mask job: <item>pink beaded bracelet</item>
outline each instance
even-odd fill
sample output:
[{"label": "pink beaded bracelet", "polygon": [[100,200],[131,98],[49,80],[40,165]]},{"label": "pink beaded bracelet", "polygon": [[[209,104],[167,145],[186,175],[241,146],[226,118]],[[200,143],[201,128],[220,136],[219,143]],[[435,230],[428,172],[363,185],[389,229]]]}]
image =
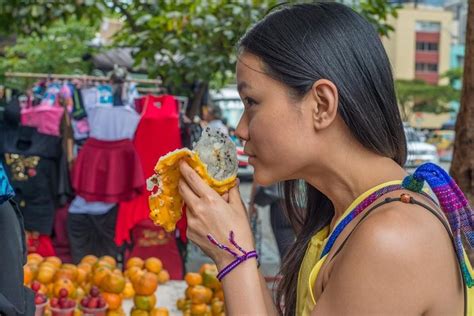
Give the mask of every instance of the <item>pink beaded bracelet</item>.
[{"label": "pink beaded bracelet", "polygon": [[258,253],[254,250],[250,251],[246,251],[235,242],[234,237],[234,232],[230,230],[229,238],[229,242],[243,254],[241,256],[225,245],[218,242],[212,235],[208,234],[207,237],[210,242],[216,246],[232,255],[236,259],[219,272],[217,276],[218,280],[220,281],[229,273],[240,264],[245,261],[251,258],[256,258],[258,261]]}]

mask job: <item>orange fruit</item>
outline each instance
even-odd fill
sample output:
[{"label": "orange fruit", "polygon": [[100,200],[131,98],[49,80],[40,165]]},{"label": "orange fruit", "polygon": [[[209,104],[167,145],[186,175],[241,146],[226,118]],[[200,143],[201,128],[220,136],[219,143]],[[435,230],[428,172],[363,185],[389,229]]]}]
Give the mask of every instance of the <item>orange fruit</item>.
[{"label": "orange fruit", "polygon": [[130,280],[132,283],[136,283],[141,276],[146,272],[141,269],[141,268],[134,266],[136,267],[132,267],[126,271],[126,275]]},{"label": "orange fruit", "polygon": [[75,298],[78,302],[79,301],[86,296],[86,292],[85,291],[82,287],[77,287],[79,288],[76,288],[75,294]]},{"label": "orange fruit", "polygon": [[61,267],[62,263],[61,259],[59,258],[54,256],[50,256],[45,259],[46,262],[49,262],[53,264],[57,270],[58,269]]},{"label": "orange fruit", "polygon": [[134,283],[132,282],[135,291],[137,295],[146,296],[154,294],[158,286],[158,278],[156,274],[150,272],[146,272]]},{"label": "orange fruit", "polygon": [[86,255],[86,256],[82,258],[81,263],[87,263],[91,265],[92,267],[96,262],[97,264],[98,258],[96,256],[92,255]]},{"label": "orange fruit", "polygon": [[135,307],[133,307],[131,311],[131,316],[149,316],[149,312],[145,310],[138,309]]},{"label": "orange fruit", "polygon": [[24,285],[28,285],[29,284],[33,281],[34,277],[34,273],[32,269],[29,265],[25,265],[23,268],[24,276]]},{"label": "orange fruit", "polygon": [[126,282],[125,287],[122,293],[123,297],[126,299],[133,298],[134,294],[135,296],[135,291],[131,282]]},{"label": "orange fruit", "polygon": [[144,260],[138,257],[131,257],[131,258],[127,260],[126,265],[126,269],[130,269],[132,267],[139,267],[140,269],[143,268],[144,264]]},{"label": "orange fruit", "polygon": [[89,263],[83,262],[82,262],[77,265],[78,270],[79,269],[81,269],[87,272],[88,274],[92,272],[92,269],[93,265]]},{"label": "orange fruit", "polygon": [[31,253],[27,255],[27,262],[30,263],[36,262],[37,264],[41,263],[44,259],[40,254],[36,253]]},{"label": "orange fruit", "polygon": [[218,315],[223,312],[224,312],[224,302],[220,301],[214,301],[211,305],[211,310],[213,315]]},{"label": "orange fruit", "polygon": [[59,293],[61,289],[65,288],[68,292],[68,297],[72,298],[76,295],[75,290],[76,290],[73,282],[72,280],[63,278],[65,279],[58,279],[58,280],[54,282],[53,293],[54,297],[59,297]]},{"label": "orange fruit", "polygon": [[107,255],[102,257],[98,260],[101,261],[103,261],[108,262],[111,266],[116,267],[117,264],[116,259],[110,256]]},{"label": "orange fruit", "polygon": [[56,272],[55,279],[56,280],[63,278],[66,278],[74,282],[76,281],[77,275],[78,274],[76,266],[71,264],[63,264],[60,269]]},{"label": "orange fruit", "polygon": [[221,286],[220,282],[217,278],[218,273],[217,268],[215,269],[213,268],[209,268],[204,270],[201,274],[203,280],[202,284],[207,287],[215,290],[220,289]]},{"label": "orange fruit", "polygon": [[170,280],[170,276],[167,270],[163,270],[158,274],[158,278],[159,284],[164,284]]},{"label": "orange fruit", "polygon": [[203,315],[208,311],[208,307],[206,304],[202,303],[200,304],[192,304],[191,307],[191,315]]},{"label": "orange fruit", "polygon": [[212,290],[201,285],[198,285],[193,287],[190,291],[189,295],[191,300],[193,304],[199,304],[204,303],[206,304],[210,302],[213,296],[213,294]]},{"label": "orange fruit", "polygon": [[113,310],[120,308],[122,305],[122,298],[120,294],[104,292],[103,291],[102,295],[104,299],[107,303],[108,305],[108,309]]},{"label": "orange fruit", "polygon": [[38,293],[39,293],[43,294],[48,295],[49,291],[47,286],[43,284],[41,284],[39,291],[38,289]]},{"label": "orange fruit", "polygon": [[153,293],[153,295],[146,295],[148,296],[140,295],[136,295],[133,300],[134,302],[134,306],[138,309],[147,311],[151,311],[154,307],[156,303],[156,297]]},{"label": "orange fruit", "polygon": [[145,260],[145,268],[150,272],[152,272],[158,274],[162,270],[163,266],[163,265],[160,259],[153,257],[151,257]]},{"label": "orange fruit", "polygon": [[105,267],[110,270],[112,271],[115,267],[110,264],[109,262],[100,260],[93,265],[92,270],[93,272],[97,269],[101,267]]},{"label": "orange fruit", "polygon": [[110,269],[104,266],[100,266],[94,271],[92,279],[92,283],[100,288],[102,280],[107,276],[107,275],[112,273]]},{"label": "orange fruit", "polygon": [[216,270],[217,272],[217,266],[213,264],[207,263],[205,263],[200,267],[199,272],[200,274],[204,274],[202,273],[206,270]]},{"label": "orange fruit", "polygon": [[123,276],[123,274],[121,270],[117,268],[113,269],[112,273],[118,275]]},{"label": "orange fruit", "polygon": [[200,274],[191,272],[188,272],[185,276],[185,280],[188,285],[191,286],[201,285],[202,283],[202,277]]},{"label": "orange fruit", "polygon": [[222,289],[220,290],[219,290],[214,293],[214,297],[223,302],[224,300],[224,293]]},{"label": "orange fruit", "polygon": [[123,308],[120,308],[118,309],[113,310],[109,309],[108,308],[106,316],[125,316],[125,312],[124,312]]},{"label": "orange fruit", "polygon": [[186,302],[186,299],[185,298],[181,298],[177,300],[176,305],[178,310],[183,311],[184,311]]},{"label": "orange fruit", "polygon": [[[125,278],[121,275],[114,273],[110,273],[112,274],[107,274],[102,280],[100,283],[101,284],[101,288],[106,292],[112,293],[119,294],[124,290],[126,282],[125,283]],[[115,308],[110,308],[113,309]]]},{"label": "orange fruit", "polygon": [[167,308],[162,307],[159,307],[155,308],[151,311],[150,316],[169,316],[169,312]]},{"label": "orange fruit", "polygon": [[55,264],[54,264],[51,262],[42,261],[44,262],[40,263],[39,268],[43,267],[47,267],[46,266],[54,270],[55,271],[59,270],[58,269]]},{"label": "orange fruit", "polygon": [[185,293],[185,298],[189,300],[191,299],[191,292],[194,287],[192,286],[188,286],[190,287],[186,288]]},{"label": "orange fruit", "polygon": [[36,277],[39,282],[43,284],[47,284],[52,282],[54,278],[54,276],[56,272],[53,267],[46,265],[41,265],[39,268],[38,272],[37,277]]},{"label": "orange fruit", "polygon": [[78,284],[82,284],[87,281],[88,277],[88,273],[89,274],[85,269],[77,267],[77,274],[76,281]]}]

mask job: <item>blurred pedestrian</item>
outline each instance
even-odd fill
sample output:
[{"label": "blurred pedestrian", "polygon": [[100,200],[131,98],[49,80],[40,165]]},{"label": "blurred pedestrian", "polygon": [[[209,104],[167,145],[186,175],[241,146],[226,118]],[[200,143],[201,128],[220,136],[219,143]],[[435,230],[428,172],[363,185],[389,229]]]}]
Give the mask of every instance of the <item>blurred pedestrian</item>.
[{"label": "blurred pedestrian", "polygon": [[295,234],[289,221],[284,212],[284,205],[283,196],[279,194],[278,184],[276,184],[266,187],[259,186],[256,182],[253,182],[251,191],[251,195],[249,205],[249,217],[255,216],[257,210],[257,206],[270,206],[270,220],[271,226],[277,245],[280,262],[284,258],[295,239]]},{"label": "blurred pedestrian", "polygon": [[213,104],[209,105],[208,105],[206,110],[204,111],[203,116],[203,120],[208,124],[206,125],[212,128],[217,129],[223,132],[227,135],[229,135],[229,131],[227,126],[223,123],[222,111],[220,107],[218,105]]}]

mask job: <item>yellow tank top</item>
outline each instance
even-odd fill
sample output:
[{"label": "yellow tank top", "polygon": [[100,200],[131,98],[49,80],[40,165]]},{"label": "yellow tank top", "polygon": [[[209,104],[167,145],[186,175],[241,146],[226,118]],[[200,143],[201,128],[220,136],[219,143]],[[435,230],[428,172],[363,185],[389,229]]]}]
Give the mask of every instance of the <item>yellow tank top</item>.
[{"label": "yellow tank top", "polygon": [[[321,267],[326,259],[327,255],[319,259],[326,243],[330,235],[329,226],[326,226],[312,237],[309,243],[298,274],[297,293],[297,315],[306,316],[310,315],[316,304],[316,298],[313,292],[314,285]],[[401,184],[402,181],[391,181],[379,185],[370,189],[362,194],[355,200],[349,206],[334,226],[335,228],[344,217],[361,202],[370,195],[380,189],[387,186]],[[472,288],[467,288],[467,316],[474,316],[474,287]],[[468,260],[466,260],[468,267],[472,273],[473,269]]]}]

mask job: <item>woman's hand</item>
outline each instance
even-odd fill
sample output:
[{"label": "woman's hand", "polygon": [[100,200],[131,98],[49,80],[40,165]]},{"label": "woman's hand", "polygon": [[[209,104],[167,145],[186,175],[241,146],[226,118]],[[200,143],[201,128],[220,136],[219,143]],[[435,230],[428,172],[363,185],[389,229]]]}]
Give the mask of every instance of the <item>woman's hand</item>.
[{"label": "woman's hand", "polygon": [[196,244],[215,262],[220,270],[235,259],[232,255],[212,244],[207,237],[208,234],[212,235],[219,243],[224,244],[236,252],[240,255],[242,254],[231,245],[228,239],[230,231],[234,231],[235,235],[235,241],[246,251],[254,250],[254,245],[252,233],[249,224],[246,210],[242,202],[237,184],[230,190],[227,196],[222,197],[204,182],[196,172],[185,162],[181,162],[180,169],[182,176],[179,183],[179,191],[187,207],[187,215],[188,227],[187,234],[188,238]]}]

